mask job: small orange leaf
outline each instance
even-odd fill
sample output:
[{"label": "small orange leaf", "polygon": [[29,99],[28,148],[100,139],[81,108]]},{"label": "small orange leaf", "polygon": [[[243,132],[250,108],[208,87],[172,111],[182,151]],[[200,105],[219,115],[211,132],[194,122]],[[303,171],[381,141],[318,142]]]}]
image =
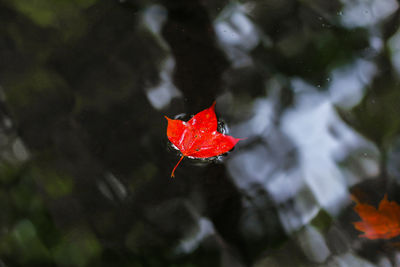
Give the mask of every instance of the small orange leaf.
[{"label": "small orange leaf", "polygon": [[352,197],[356,204],[354,209],[358,214],[361,217],[362,221],[356,222],[353,223],[355,228],[360,231],[365,233],[360,235],[360,237],[364,237],[370,239],[389,239],[394,237],[400,235],[400,206],[394,201],[388,201],[386,193],[384,197],[380,203],[378,209],[372,206],[367,204],[363,204],[359,203],[357,199],[353,195]]}]

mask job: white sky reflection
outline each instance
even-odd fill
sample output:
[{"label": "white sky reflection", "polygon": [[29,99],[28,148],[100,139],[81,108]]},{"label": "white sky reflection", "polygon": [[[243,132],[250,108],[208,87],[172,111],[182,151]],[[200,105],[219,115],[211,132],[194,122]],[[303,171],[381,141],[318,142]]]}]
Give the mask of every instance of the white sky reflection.
[{"label": "white sky reflection", "polygon": [[398,3],[394,0],[355,0],[351,1],[347,0],[342,0],[344,7],[341,13],[341,19],[342,25],[349,28],[364,27],[373,25],[377,23],[386,18],[395,12],[398,7]]}]

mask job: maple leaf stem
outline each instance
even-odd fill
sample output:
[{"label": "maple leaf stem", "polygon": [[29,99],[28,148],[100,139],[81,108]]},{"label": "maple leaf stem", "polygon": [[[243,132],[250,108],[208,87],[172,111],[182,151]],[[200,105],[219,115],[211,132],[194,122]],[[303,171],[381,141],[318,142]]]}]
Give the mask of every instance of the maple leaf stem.
[{"label": "maple leaf stem", "polygon": [[182,156],[174,168],[171,174],[172,179],[174,177],[174,173],[176,169],[184,157],[185,156]]}]

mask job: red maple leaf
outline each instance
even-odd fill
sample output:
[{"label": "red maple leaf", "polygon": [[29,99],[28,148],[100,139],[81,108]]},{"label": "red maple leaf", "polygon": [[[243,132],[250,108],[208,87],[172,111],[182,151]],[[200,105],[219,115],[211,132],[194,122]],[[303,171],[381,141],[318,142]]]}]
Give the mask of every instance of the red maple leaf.
[{"label": "red maple leaf", "polygon": [[200,112],[195,115],[187,122],[180,120],[176,120],[165,117],[168,121],[167,134],[169,140],[179,149],[182,154],[182,156],[174,168],[170,176],[174,178],[174,172],[177,167],[185,156],[187,157],[200,158],[208,158],[220,155],[232,149],[240,139],[225,135],[217,131],[217,125],[218,123],[215,112],[215,100],[211,107]]},{"label": "red maple leaf", "polygon": [[353,197],[356,203],[354,210],[358,213],[362,220],[362,221],[353,223],[355,228],[360,231],[365,232],[359,237],[365,237],[369,239],[389,239],[399,235],[400,233],[400,206],[396,202],[392,201],[388,201],[386,193],[384,197],[380,203],[378,209],[370,205],[366,204],[361,204]]}]

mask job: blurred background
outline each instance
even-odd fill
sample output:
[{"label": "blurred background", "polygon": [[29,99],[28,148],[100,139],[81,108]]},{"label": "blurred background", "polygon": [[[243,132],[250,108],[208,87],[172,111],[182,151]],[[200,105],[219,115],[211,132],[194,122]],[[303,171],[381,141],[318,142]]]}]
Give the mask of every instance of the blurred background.
[{"label": "blurred background", "polygon": [[[399,240],[370,240],[360,237],[352,223],[360,220],[350,195],[376,207],[386,193],[390,200],[400,202],[400,29],[399,1],[393,0],[11,0],[0,0],[0,267],[29,266],[127,266],[220,266],[224,267],[303,266],[400,266]],[[165,115],[189,117],[210,106],[215,99],[218,117],[235,137],[244,137],[228,155],[208,162],[184,158],[172,180],[169,175],[180,157],[167,141]]]}]

